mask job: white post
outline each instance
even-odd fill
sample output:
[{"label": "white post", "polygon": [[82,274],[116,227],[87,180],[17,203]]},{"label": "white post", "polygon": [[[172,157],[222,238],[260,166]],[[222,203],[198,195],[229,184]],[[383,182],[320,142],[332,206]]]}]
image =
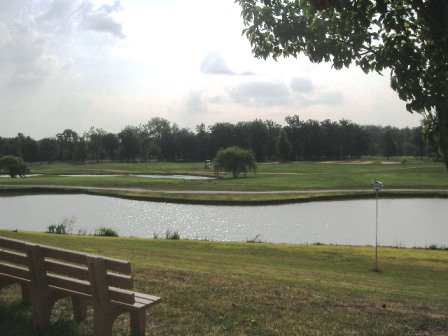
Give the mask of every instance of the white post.
[{"label": "white post", "polygon": [[379,271],[378,266],[378,200],[379,190],[376,190],[376,227],[375,252],[375,271]]},{"label": "white post", "polygon": [[376,230],[375,237],[375,271],[379,271],[378,266],[378,204],[379,192],[383,187],[383,183],[380,181],[376,181],[372,182],[372,187],[376,192],[376,225],[375,232]]}]

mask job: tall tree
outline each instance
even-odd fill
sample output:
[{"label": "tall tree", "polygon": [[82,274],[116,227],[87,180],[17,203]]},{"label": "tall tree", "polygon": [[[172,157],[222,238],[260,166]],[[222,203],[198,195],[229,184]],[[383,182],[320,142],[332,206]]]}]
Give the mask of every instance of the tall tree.
[{"label": "tall tree", "polygon": [[214,153],[221,149],[237,145],[238,141],[235,130],[236,126],[232,124],[227,122],[225,123],[219,122],[210,127],[210,139],[211,151]]},{"label": "tall tree", "polygon": [[262,58],[295,56],[303,52],[313,62],[331,62],[336,69],[349,66],[353,63],[359,66],[367,73],[371,71],[390,71],[392,88],[406,104],[408,111],[420,113],[427,121],[427,125],[433,131],[427,134],[433,136],[448,171],[448,2],[441,0],[412,0],[402,1],[380,0],[259,0],[235,0],[242,6],[242,16],[247,27],[244,31],[251,44],[255,55]]},{"label": "tall tree", "polygon": [[50,164],[56,157],[57,155],[58,147],[58,143],[56,139],[54,138],[44,138],[38,141],[39,151],[38,149],[39,154],[39,158],[42,164],[45,161]]},{"label": "tall tree", "polygon": [[174,140],[172,130],[175,126],[172,127],[170,122],[166,119],[158,117],[154,117],[149,120],[144,126],[143,124],[142,134],[144,134],[144,145],[148,147],[148,155],[155,159],[163,160],[166,159],[171,160],[175,157]]},{"label": "tall tree", "polygon": [[277,140],[277,152],[279,157],[282,161],[286,161],[290,158],[292,151],[292,146],[289,140],[288,139],[286,132],[282,129]]},{"label": "tall tree", "polygon": [[77,132],[70,129],[65,129],[62,133],[58,133],[56,136],[59,146],[59,159],[64,160],[71,161],[75,159],[76,151],[77,144],[79,140],[79,136]]},{"label": "tall tree", "polygon": [[412,143],[416,146],[417,155],[420,156],[421,161],[425,152],[425,147],[426,147],[424,139],[422,132],[422,127],[417,127],[412,130],[412,140],[411,138]]},{"label": "tall tree", "polygon": [[396,155],[397,151],[397,147],[391,135],[391,130],[387,129],[384,134],[383,137],[381,145],[382,151],[383,156],[385,156],[389,161],[390,156]]},{"label": "tall tree", "polygon": [[287,116],[285,119],[287,126],[285,129],[285,131],[292,146],[292,153],[293,159],[300,159],[302,155],[303,150],[303,146],[301,133],[302,123],[298,114],[293,116]]},{"label": "tall tree", "polygon": [[265,120],[265,124],[267,129],[268,135],[267,143],[266,145],[267,151],[266,156],[270,159],[276,156],[277,154],[277,139],[281,129],[282,129],[281,125],[271,120]]},{"label": "tall tree", "polygon": [[192,161],[196,159],[196,155],[197,139],[193,132],[189,129],[183,128],[174,133],[176,149],[176,160]]},{"label": "tall tree", "polygon": [[113,133],[107,133],[103,138],[103,143],[104,149],[109,157],[109,158],[113,162],[116,157],[119,148],[120,142],[120,141],[117,135]]},{"label": "tall tree", "polygon": [[196,126],[196,139],[197,141],[196,156],[200,161],[211,160],[209,159],[213,156],[210,152],[210,133],[208,132],[206,127],[204,123],[200,123],[202,124]]},{"label": "tall tree", "polygon": [[267,126],[263,121],[259,119],[255,119],[255,120],[248,123],[249,141],[250,142],[249,146],[254,153],[255,157],[258,162],[264,161],[266,157],[268,151],[269,141],[269,130]]},{"label": "tall tree", "polygon": [[137,156],[140,151],[141,140],[139,136],[139,130],[137,127],[127,126],[118,134],[120,141],[120,157],[122,161],[131,162],[136,162]]},{"label": "tall tree", "polygon": [[87,149],[92,158],[98,163],[101,160],[103,160],[105,154],[104,143],[104,138],[107,133],[105,130],[97,128],[91,127],[88,132],[85,132],[84,135],[85,140],[87,143]]}]

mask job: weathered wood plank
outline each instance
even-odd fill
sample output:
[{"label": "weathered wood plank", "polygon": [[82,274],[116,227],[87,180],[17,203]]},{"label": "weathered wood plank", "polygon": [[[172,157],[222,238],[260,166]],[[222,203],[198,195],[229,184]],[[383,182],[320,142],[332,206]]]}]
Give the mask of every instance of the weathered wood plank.
[{"label": "weathered wood plank", "polygon": [[0,237],[0,247],[18,251],[25,252],[26,252],[29,247],[29,246],[34,245],[29,243],[13,239],[8,238]]},{"label": "weathered wood plank", "polygon": [[4,250],[0,250],[0,260],[11,263],[20,265],[27,266],[28,264],[27,256],[23,253],[19,253],[11,251]]},{"label": "weathered wood plank", "polygon": [[92,290],[89,282],[72,278],[51,274],[47,274],[47,279],[48,285],[53,287],[60,288],[69,290],[74,293],[78,293],[83,296],[87,295],[88,296],[92,296]]},{"label": "weathered wood plank", "polygon": [[133,276],[114,273],[109,273],[108,271],[107,276],[108,285],[112,287],[116,287],[125,289],[130,290],[132,290],[134,286],[134,282],[132,277]]},{"label": "weathered wood plank", "polygon": [[88,280],[88,272],[87,267],[83,266],[79,266],[74,264],[69,264],[46,259],[45,264],[48,274],[48,272],[75,278],[82,280]]},{"label": "weathered wood plank", "polygon": [[31,274],[29,270],[25,268],[17,266],[7,264],[0,262],[0,272],[1,274],[10,275],[15,277],[21,279],[31,280]]}]

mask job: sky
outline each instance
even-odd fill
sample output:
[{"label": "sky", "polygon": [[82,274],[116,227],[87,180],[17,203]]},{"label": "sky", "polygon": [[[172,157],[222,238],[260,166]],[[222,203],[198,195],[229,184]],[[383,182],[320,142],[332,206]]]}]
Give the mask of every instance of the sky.
[{"label": "sky", "polygon": [[325,63],[313,64],[304,56],[273,61],[254,58],[250,44],[242,32],[244,28],[239,5],[229,0],[0,0],[0,137],[15,137],[19,132],[37,139],[52,137],[66,129],[71,129],[81,134],[93,127],[117,133],[127,126],[136,126],[147,123],[151,118],[160,117],[193,131],[201,123],[210,126],[218,122],[252,121],[256,119],[271,120],[285,126],[285,117],[299,115],[302,120],[335,121],[346,119],[361,125],[390,125],[398,128],[419,126],[421,116],[406,111],[405,104],[391,88],[388,73],[367,75],[354,66],[338,71]]}]

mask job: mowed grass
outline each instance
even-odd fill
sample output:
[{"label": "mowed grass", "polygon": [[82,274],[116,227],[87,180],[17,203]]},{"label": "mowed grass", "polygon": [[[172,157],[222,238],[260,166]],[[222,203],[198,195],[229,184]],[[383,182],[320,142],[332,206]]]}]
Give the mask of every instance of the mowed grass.
[{"label": "mowed grass", "polygon": [[[397,191],[387,191],[393,189],[419,189],[411,193],[425,195],[448,196],[448,174],[442,163],[430,161],[408,160],[407,165],[401,165],[399,158],[388,160],[377,158],[368,158],[364,160],[329,162],[312,162],[262,163],[258,165],[257,173],[234,179],[228,174],[220,174],[217,178],[209,180],[193,180],[152,178],[133,176],[137,174],[158,174],[163,175],[180,174],[216,177],[211,170],[205,169],[203,163],[170,163],[164,162],[142,163],[89,163],[82,165],[66,164],[36,165],[30,166],[32,174],[44,174],[39,176],[16,179],[1,178],[1,188],[18,188],[22,186],[43,186],[65,188],[74,187],[94,193],[137,198],[187,202],[247,203],[254,202],[292,202],[321,197],[373,196],[369,184],[374,180],[382,180],[385,186],[384,195],[391,194],[397,195]],[[405,197],[408,192],[404,191],[400,193]],[[80,176],[59,176],[64,174]],[[120,188],[129,190],[110,190]]]},{"label": "mowed grass", "polygon": [[[446,335],[448,331],[448,250],[381,248],[379,252],[379,272],[374,272],[374,247],[366,247],[248,243],[234,243],[181,240],[118,238],[0,231],[3,236],[128,260],[132,262],[136,283],[136,290],[162,297],[163,302],[148,311],[147,327],[149,334],[158,335]],[[77,325],[71,321],[71,309],[68,302],[63,302],[55,308],[51,327],[37,332],[32,332],[30,308],[20,305],[20,291],[16,286],[0,293],[0,335],[91,335],[92,327],[91,311],[86,322]],[[127,317],[121,317],[114,326],[114,335],[129,335],[129,321]]]}]

